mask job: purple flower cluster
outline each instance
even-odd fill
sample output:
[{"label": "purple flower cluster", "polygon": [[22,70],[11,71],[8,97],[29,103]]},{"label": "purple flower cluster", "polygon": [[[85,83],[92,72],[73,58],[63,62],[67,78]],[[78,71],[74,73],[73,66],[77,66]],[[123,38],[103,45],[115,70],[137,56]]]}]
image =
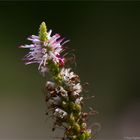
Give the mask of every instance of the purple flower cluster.
[{"label": "purple flower cluster", "polygon": [[58,66],[63,66],[64,64],[64,58],[61,54],[61,53],[63,50],[62,45],[66,43],[68,41],[63,42],[64,38],[61,39],[59,34],[54,34],[56,35],[51,36],[52,30],[50,30],[47,34],[47,38],[49,38],[45,41],[40,40],[40,37],[35,35],[33,35],[26,39],[32,41],[32,44],[28,45],[23,45],[19,47],[22,48],[26,48],[30,49],[29,53],[22,59],[24,60],[26,65],[29,64],[36,63],[40,64],[39,65],[38,69],[43,73],[47,71],[47,69],[46,65],[47,65],[49,60],[52,60],[54,63],[60,65]]}]

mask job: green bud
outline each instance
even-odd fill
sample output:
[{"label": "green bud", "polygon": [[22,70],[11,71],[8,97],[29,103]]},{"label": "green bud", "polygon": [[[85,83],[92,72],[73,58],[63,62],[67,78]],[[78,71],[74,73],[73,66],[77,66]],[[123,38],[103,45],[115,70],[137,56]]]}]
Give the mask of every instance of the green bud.
[{"label": "green bud", "polygon": [[54,61],[50,60],[48,62],[48,67],[52,74],[54,78],[57,83],[60,83],[62,80],[61,76],[59,75],[60,71],[60,69],[58,65],[52,62]]},{"label": "green bud", "polygon": [[73,124],[75,123],[75,119],[73,115],[74,114],[70,114],[70,115],[68,119],[68,123]]},{"label": "green bud", "polygon": [[75,132],[76,133],[80,133],[80,129],[81,131],[79,124],[78,123],[74,123],[73,128],[73,129]]},{"label": "green bud", "polygon": [[75,107],[75,109],[76,113],[82,112],[81,111],[81,105],[80,104],[76,104]]},{"label": "green bud", "polygon": [[82,123],[81,126],[82,129],[84,129],[88,126],[87,125],[86,123]]},{"label": "green bud", "polygon": [[39,32],[39,36],[41,41],[47,41],[48,39],[47,34],[48,36],[47,29],[45,22],[42,22],[40,26]]},{"label": "green bud", "polygon": [[88,131],[83,132],[85,133],[85,138],[87,139],[91,137],[91,132],[87,130]]},{"label": "green bud", "polygon": [[71,111],[74,111],[75,109],[75,104],[72,102],[70,102],[69,105]]},{"label": "green bud", "polygon": [[61,83],[61,79],[62,80],[60,76],[59,78],[59,76],[54,74],[54,78],[56,83],[58,84]]},{"label": "green bud", "polygon": [[85,140],[86,138],[85,133],[83,133],[79,136],[79,140]]},{"label": "green bud", "polygon": [[59,66],[56,64],[52,62],[52,66],[53,72],[54,74],[58,74],[59,72]]},{"label": "green bud", "polygon": [[62,101],[62,106],[63,108],[67,108],[68,105],[67,104],[65,101]]}]

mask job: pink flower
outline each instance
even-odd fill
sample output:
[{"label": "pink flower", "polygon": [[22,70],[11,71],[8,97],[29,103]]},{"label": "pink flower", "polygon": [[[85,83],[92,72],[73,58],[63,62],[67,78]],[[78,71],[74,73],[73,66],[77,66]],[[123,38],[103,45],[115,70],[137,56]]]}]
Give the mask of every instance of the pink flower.
[{"label": "pink flower", "polygon": [[32,41],[32,44],[28,45],[20,46],[20,48],[28,48],[30,50],[29,52],[23,59],[25,62],[25,64],[30,64],[35,63],[39,64],[39,65],[38,69],[43,73],[47,71],[46,65],[48,64],[48,60],[52,60],[55,64],[59,64],[59,66],[63,66],[64,64],[64,58],[61,54],[61,53],[64,49],[62,47],[63,44],[67,42],[68,41],[63,42],[64,38],[61,39],[59,34],[54,34],[56,35],[51,36],[52,30],[50,30],[47,34],[47,38],[49,38],[45,41],[41,41],[39,37],[39,36],[32,35],[31,37],[27,38],[28,40]]}]

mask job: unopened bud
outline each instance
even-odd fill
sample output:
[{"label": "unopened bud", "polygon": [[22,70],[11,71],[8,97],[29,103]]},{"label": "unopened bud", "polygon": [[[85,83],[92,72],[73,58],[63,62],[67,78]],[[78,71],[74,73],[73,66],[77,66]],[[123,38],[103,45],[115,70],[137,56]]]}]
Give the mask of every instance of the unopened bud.
[{"label": "unopened bud", "polygon": [[76,122],[73,126],[73,128],[75,132],[75,133],[79,133],[81,129],[80,128],[79,124],[77,123]]},{"label": "unopened bud", "polygon": [[88,126],[87,125],[86,123],[82,123],[81,126],[82,129],[84,129]]},{"label": "unopened bud", "polygon": [[75,123],[75,119],[73,115],[74,114],[70,114],[69,119],[68,117],[68,121],[70,124],[74,124]]},{"label": "unopened bud", "polygon": [[83,133],[79,136],[79,140],[85,140],[86,138],[85,133]]},{"label": "unopened bud", "polygon": [[79,113],[81,110],[81,105],[79,104],[75,104],[75,109],[76,113]]},{"label": "unopened bud", "polygon": [[89,129],[83,133],[85,133],[85,138],[87,139],[91,137],[91,129]]},{"label": "unopened bud", "polygon": [[42,22],[40,26],[39,35],[41,41],[47,41],[48,40],[48,36],[47,29],[45,22]]}]

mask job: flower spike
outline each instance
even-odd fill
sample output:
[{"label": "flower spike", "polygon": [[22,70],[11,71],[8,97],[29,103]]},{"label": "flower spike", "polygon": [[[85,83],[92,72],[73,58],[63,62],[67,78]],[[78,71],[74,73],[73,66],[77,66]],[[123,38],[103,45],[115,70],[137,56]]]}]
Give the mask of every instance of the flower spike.
[{"label": "flower spike", "polygon": [[82,93],[83,89],[79,76],[73,72],[71,68],[66,68],[65,64],[65,60],[66,58],[62,55],[63,49],[62,45],[67,41],[63,42],[63,38],[61,38],[59,34],[50,35],[52,34],[52,30],[48,31],[45,22],[42,22],[40,26],[39,32],[39,36],[33,35],[28,38],[32,43],[29,45],[24,45],[20,47],[29,49],[29,53],[24,57],[25,64],[28,64],[37,63],[39,72],[46,76],[45,74],[47,73],[51,73],[52,78],[48,81],[46,82],[45,89],[46,101],[48,110],[47,114],[51,113],[52,118],[53,117],[54,121],[54,125],[53,130],[55,130],[56,126],[60,127],[64,127],[64,135],[63,139],[66,140],[87,140],[91,138],[91,131],[88,127],[87,121],[88,113],[83,111],[83,102],[84,98],[81,93]]}]

